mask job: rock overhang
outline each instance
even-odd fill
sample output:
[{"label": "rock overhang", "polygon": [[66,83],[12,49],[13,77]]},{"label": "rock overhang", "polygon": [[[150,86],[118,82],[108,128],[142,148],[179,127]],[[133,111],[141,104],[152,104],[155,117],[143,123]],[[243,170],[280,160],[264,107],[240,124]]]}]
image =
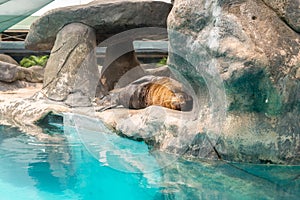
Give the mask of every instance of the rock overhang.
[{"label": "rock overhang", "polygon": [[111,36],[124,31],[136,28],[147,27],[152,27],[167,28],[167,17],[172,8],[172,4],[158,1],[142,0],[128,0],[124,1],[120,0],[97,0],[88,4],[55,9],[48,12],[42,16],[31,25],[30,30],[25,41],[25,46],[27,49],[38,50],[50,50],[53,46],[58,32],[66,25],[72,23],[82,23],[95,29],[97,37],[97,42],[99,43]]}]

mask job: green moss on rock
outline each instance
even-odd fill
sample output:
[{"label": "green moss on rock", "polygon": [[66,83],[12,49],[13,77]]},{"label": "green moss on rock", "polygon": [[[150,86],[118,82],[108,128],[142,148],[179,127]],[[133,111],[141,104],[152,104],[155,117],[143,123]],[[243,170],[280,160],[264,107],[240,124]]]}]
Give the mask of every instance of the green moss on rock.
[{"label": "green moss on rock", "polygon": [[263,69],[252,69],[245,70],[242,75],[235,73],[233,74],[233,78],[228,82],[226,82],[226,87],[229,97],[232,99],[229,107],[229,111],[241,111],[252,112],[265,113],[268,115],[277,115],[281,113],[282,107],[282,102],[281,97],[276,88],[273,87],[271,81]]}]

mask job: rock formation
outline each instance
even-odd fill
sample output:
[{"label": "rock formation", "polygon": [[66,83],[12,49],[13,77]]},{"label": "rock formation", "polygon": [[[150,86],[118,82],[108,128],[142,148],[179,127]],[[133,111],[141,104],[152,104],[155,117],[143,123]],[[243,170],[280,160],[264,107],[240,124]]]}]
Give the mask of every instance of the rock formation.
[{"label": "rock formation", "polygon": [[99,80],[98,69],[96,63],[95,52],[96,42],[94,29],[81,23],[72,23],[62,28],[57,35],[56,41],[45,69],[45,74],[44,85],[42,91],[49,99],[57,101],[65,101],[70,94],[79,91],[86,97],[93,97],[96,86],[95,83]]},{"label": "rock formation", "polygon": [[[198,116],[201,123],[215,124],[216,130],[208,128],[206,131],[214,147],[222,158],[237,161],[261,163],[300,163],[300,114],[300,86],[299,77],[300,55],[300,36],[297,28],[299,20],[299,1],[285,1],[284,10],[279,12],[280,5],[278,1],[247,0],[243,1],[236,1],[176,0],[168,19],[170,47],[169,65],[181,72],[192,84],[198,96],[205,93],[212,99],[208,103],[199,100],[199,104],[206,104],[209,109],[204,117]],[[287,12],[292,8],[293,12]],[[195,149],[192,145],[190,149]]]},{"label": "rock formation", "polygon": [[19,63],[10,56],[5,54],[0,54],[0,61],[16,65],[19,65]]},{"label": "rock formation", "polygon": [[10,83],[14,82],[18,80],[30,82],[35,83],[39,83],[43,81],[43,67],[37,66],[33,66],[29,68],[25,68],[17,65],[5,62],[0,61],[0,81],[3,82]]},{"label": "rock formation", "polygon": [[[164,2],[160,2],[145,0],[131,0],[127,1],[115,0],[97,0],[88,4],[57,9],[48,12],[33,23],[25,42],[26,49],[41,50],[52,49],[51,55],[46,67],[46,78],[44,84],[43,93],[50,99],[58,101],[62,101],[66,100],[69,94],[76,92],[77,89],[81,90],[76,96],[80,93],[88,97],[96,96],[90,92],[95,89],[93,81],[96,81],[96,65],[93,50],[96,44],[101,42],[111,36],[130,29],[145,27],[166,27],[166,20],[172,5]],[[104,70],[102,73],[101,82],[97,91],[97,96],[102,96],[108,93],[109,90],[113,89],[114,85],[125,73],[139,64],[135,55],[132,42],[135,38],[134,34],[126,38],[122,38],[112,43],[107,43],[107,49]],[[86,88],[82,90],[75,83],[75,79],[80,78],[74,74],[78,74],[80,67],[82,71],[80,75],[82,80],[87,80]],[[91,74],[91,79],[85,78]],[[147,33],[151,37],[152,33]],[[166,36],[165,30],[163,35]],[[71,40],[69,34],[72,35]]]},{"label": "rock formation", "polygon": [[147,0],[129,0],[125,1],[119,0],[95,0],[88,4],[63,8],[55,9],[45,14],[32,24],[28,35],[25,42],[26,48],[36,50],[48,50],[53,47],[57,34],[65,25],[73,23],[82,23],[95,29],[97,34],[97,43],[98,43],[113,35],[130,29],[144,27],[166,27],[166,19],[172,7],[170,4],[163,2]]},{"label": "rock formation", "polygon": [[[169,50],[169,65],[177,75],[176,79],[186,86],[193,99],[193,109],[189,112],[181,112],[160,107],[154,105],[141,110],[113,109],[95,113],[92,107],[88,107],[72,110],[78,113],[92,113],[121,135],[138,140],[143,140],[154,149],[195,158],[219,158],[231,161],[261,163],[300,164],[300,46],[298,1],[284,1],[282,5],[277,1],[257,0],[227,1],[191,0],[175,0],[173,8],[168,18]],[[26,41],[27,48],[38,49],[53,48],[46,69],[44,86],[42,92],[50,99],[63,102],[72,107],[89,106],[90,98],[97,85],[98,74],[93,51],[97,41],[102,41],[109,36],[133,28],[153,26],[165,27],[165,20],[171,5],[159,2],[131,0],[124,2],[120,0],[110,0],[108,1],[95,1],[87,5],[55,10],[43,16],[33,25]],[[138,79],[144,72],[136,59],[132,46],[133,37],[108,43],[107,56],[102,78],[103,94],[112,89],[118,81],[118,87],[125,87],[133,77],[125,74],[133,69],[139,71],[134,78]],[[16,123],[29,116],[33,108],[22,102],[15,102],[14,106],[3,105],[0,110],[2,116],[13,111],[18,114],[13,115]],[[40,112],[33,112],[39,116],[54,110],[61,112],[70,110],[64,106],[57,108],[48,106],[47,101],[39,98],[41,93],[36,96],[43,108]],[[127,54],[117,51],[123,48]],[[16,115],[23,112],[23,116]],[[144,16],[153,16],[153,19]]]},{"label": "rock formation", "polygon": [[36,86],[36,83],[40,83],[43,81],[44,75],[44,68],[40,66],[34,66],[27,68],[26,68],[19,66],[18,62],[11,57],[11,56],[3,54],[0,54],[0,91],[6,91],[29,87]]}]

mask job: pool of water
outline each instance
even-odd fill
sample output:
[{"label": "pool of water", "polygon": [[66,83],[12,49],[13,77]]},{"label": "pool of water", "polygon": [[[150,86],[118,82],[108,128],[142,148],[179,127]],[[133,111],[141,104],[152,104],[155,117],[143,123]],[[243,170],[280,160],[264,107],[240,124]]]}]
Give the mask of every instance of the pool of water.
[{"label": "pool of water", "polygon": [[[179,159],[172,159],[171,155],[158,154],[154,155],[148,152],[148,148],[144,143],[133,141],[111,134],[95,139],[90,133],[91,138],[84,138],[90,145],[83,144],[81,139],[74,128],[55,125],[44,129],[45,133],[51,135],[52,139],[39,140],[34,137],[29,136],[15,128],[0,125],[0,199],[6,200],[65,199],[71,200],[84,199],[109,199],[155,200],[166,199],[245,199],[298,199],[300,195],[300,167],[296,166],[256,165],[235,163],[199,161],[190,161]],[[142,160],[139,156],[132,157],[132,151],[142,151]],[[126,150],[128,157],[117,152]],[[93,140],[97,142],[98,146],[91,144]]]}]

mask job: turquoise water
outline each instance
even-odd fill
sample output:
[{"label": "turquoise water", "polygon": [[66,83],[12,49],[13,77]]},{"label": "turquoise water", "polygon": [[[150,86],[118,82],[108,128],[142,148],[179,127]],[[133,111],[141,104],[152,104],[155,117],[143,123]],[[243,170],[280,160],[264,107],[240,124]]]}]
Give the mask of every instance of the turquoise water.
[{"label": "turquoise water", "polygon": [[[178,199],[274,199],[299,199],[300,193],[300,167],[290,166],[255,165],[219,162],[196,162],[177,159],[171,160],[172,156],[161,154],[152,155],[148,152],[146,144],[140,142],[136,142],[113,135],[109,135],[102,139],[101,147],[83,145],[78,135],[71,133],[76,132],[73,128],[57,126],[44,128],[44,132],[54,137],[49,139],[38,139],[27,135],[14,128],[0,125],[0,200],[13,200],[58,199],[62,200],[69,199],[89,199],[93,200],[100,199],[127,199],[143,200]],[[135,162],[135,167],[130,167],[130,163],[134,163],[129,158],[131,154],[125,159],[115,152],[119,149],[128,149],[134,151],[141,150],[144,160]],[[103,148],[103,144],[107,148],[114,148],[114,152],[107,150],[105,158],[101,153],[98,160],[93,151]],[[136,173],[138,169],[146,169],[150,162],[154,167],[161,166],[151,173]],[[166,162],[169,158],[173,163]],[[68,128],[68,135],[64,134]],[[128,163],[123,163],[127,158]]]}]

